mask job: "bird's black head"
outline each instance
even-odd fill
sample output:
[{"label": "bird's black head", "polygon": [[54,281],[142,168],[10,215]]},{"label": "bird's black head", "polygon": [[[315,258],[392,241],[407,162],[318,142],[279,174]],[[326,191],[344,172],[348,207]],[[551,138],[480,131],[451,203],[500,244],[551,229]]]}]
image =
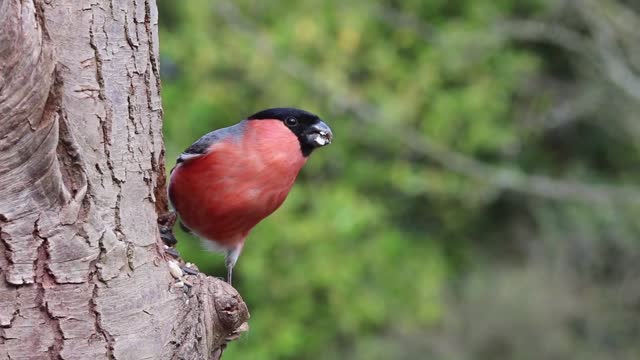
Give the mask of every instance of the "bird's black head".
[{"label": "bird's black head", "polygon": [[300,109],[292,108],[271,108],[254,114],[246,119],[253,120],[276,119],[282,121],[297,137],[300,143],[301,150],[304,156],[308,156],[315,148],[321,147],[330,144],[333,136],[331,129],[316,115]]}]

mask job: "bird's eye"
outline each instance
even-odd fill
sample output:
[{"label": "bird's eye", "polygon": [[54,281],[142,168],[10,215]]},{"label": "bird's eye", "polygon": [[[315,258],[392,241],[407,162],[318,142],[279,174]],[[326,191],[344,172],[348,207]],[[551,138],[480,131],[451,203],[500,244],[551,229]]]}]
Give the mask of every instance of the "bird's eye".
[{"label": "bird's eye", "polygon": [[298,125],[298,120],[294,117],[289,117],[285,119],[285,124],[290,127],[294,127],[294,126]]}]

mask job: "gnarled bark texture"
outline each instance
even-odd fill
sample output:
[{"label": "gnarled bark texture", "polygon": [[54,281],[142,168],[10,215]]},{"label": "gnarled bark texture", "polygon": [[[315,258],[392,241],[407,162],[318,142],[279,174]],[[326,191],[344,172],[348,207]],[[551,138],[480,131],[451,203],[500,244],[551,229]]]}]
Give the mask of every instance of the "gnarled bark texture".
[{"label": "gnarled bark texture", "polygon": [[158,233],[157,216],[166,211],[161,123],[162,113],[159,90],[157,14],[154,0],[0,0],[0,359],[209,359],[248,318],[247,309],[239,295],[223,281],[201,276],[189,278],[194,287],[175,287],[164,256]]}]

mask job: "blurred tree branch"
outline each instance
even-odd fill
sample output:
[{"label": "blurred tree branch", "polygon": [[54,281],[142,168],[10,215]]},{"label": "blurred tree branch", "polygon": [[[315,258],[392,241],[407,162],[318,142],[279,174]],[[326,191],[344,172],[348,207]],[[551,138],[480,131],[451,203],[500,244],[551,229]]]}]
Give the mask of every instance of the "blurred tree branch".
[{"label": "blurred tree branch", "polygon": [[[281,57],[277,63],[281,71],[301,81],[318,93],[328,98],[331,104],[341,111],[351,113],[363,122],[373,122],[392,138],[405,144],[414,151],[430,158],[449,170],[480,182],[487,183],[500,189],[513,191],[527,195],[555,200],[597,203],[640,203],[640,189],[635,186],[616,184],[593,184],[554,178],[543,175],[529,174],[512,167],[498,166],[482,162],[464,154],[450,149],[424,135],[413,130],[390,125],[374,119],[384,118],[385,114],[375,105],[364,101],[359,94],[345,87],[341,88],[316,75],[312,67],[300,58],[290,53],[282,55],[274,49],[273,41],[267,33],[258,29],[231,1],[218,1],[215,8],[233,29],[253,40],[258,50]],[[584,37],[569,29],[555,25],[551,27],[539,22],[523,21],[504,22],[497,28],[514,37],[525,38],[529,40],[544,40],[552,42],[586,57],[590,54],[588,42]],[[407,20],[405,15],[385,11],[385,17],[395,22]],[[636,84],[629,84],[623,88],[635,96]],[[619,75],[608,73],[612,80],[619,80]],[[407,27],[416,22],[406,22]],[[623,83],[615,82],[622,87]],[[620,62],[616,59],[608,61]],[[434,35],[426,34],[430,38]]]}]

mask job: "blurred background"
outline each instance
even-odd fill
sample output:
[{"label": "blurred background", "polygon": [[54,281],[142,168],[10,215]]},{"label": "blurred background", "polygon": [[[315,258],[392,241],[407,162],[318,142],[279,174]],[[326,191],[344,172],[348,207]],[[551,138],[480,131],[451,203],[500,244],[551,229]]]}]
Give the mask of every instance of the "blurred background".
[{"label": "blurred background", "polygon": [[[235,123],[260,109],[277,106],[297,106],[319,114],[334,128],[335,143],[314,153],[282,209],[255,228],[234,272],[234,283],[251,309],[250,332],[228,348],[224,359],[623,359],[640,359],[640,118],[640,3],[634,0],[458,0],[356,1],[159,0],[162,83],[168,170],[180,152],[206,132]],[[179,251],[208,274],[224,276],[223,256],[205,252],[195,238],[179,232]]]}]

